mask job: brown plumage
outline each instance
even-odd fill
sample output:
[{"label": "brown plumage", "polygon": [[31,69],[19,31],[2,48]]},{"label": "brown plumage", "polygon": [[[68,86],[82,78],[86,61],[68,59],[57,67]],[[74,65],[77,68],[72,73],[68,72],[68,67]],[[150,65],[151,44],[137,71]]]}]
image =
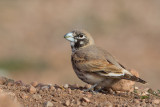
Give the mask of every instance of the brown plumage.
[{"label": "brown plumage", "polygon": [[122,65],[109,53],[107,51],[97,47],[96,46],[93,39],[89,33],[85,31],[81,30],[75,30],[71,32],[66,34],[64,37],[68,40],[69,40],[71,44],[72,52],[71,59],[73,68],[78,77],[83,81],[87,83],[91,84],[95,86],[108,87],[108,88],[112,86],[113,84],[122,79],[125,79],[138,82],[145,84],[146,82],[143,80],[133,75]]}]

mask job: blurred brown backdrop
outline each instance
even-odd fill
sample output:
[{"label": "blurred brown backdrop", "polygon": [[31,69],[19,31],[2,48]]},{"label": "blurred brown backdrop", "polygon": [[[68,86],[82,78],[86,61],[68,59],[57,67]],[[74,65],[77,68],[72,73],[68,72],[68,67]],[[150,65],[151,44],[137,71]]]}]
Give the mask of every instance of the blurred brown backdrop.
[{"label": "blurred brown backdrop", "polygon": [[26,82],[36,81],[40,82],[61,84],[68,83],[74,84],[75,83],[84,84],[77,78],[72,69],[70,59],[71,50],[69,42],[64,39],[63,35],[74,29],[85,29],[93,35],[97,45],[107,50],[115,56],[121,63],[129,68],[136,69],[145,80],[149,82],[150,87],[156,89],[160,88],[159,82],[160,80],[160,13],[160,0],[103,0],[99,1],[95,0],[84,0],[80,1],[72,0],[25,0],[27,1],[19,0],[1,0],[0,3],[0,74],[3,75],[8,76],[17,80],[22,80]]}]

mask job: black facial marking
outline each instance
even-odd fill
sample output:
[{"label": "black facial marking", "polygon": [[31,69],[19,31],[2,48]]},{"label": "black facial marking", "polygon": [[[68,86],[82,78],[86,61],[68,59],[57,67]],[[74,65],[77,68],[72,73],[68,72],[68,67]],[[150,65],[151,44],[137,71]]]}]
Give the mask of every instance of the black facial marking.
[{"label": "black facial marking", "polygon": [[74,40],[75,38],[74,46],[71,46],[71,48],[76,50],[82,47],[87,45],[89,43],[89,39],[85,36],[85,33],[78,31],[74,31],[72,32],[74,35]]},{"label": "black facial marking", "polygon": [[[77,39],[77,43],[76,41],[74,47],[75,49],[79,49],[79,48],[84,46],[88,44],[89,42],[90,41],[86,38],[82,39]],[[83,44],[80,43],[83,42]]]}]

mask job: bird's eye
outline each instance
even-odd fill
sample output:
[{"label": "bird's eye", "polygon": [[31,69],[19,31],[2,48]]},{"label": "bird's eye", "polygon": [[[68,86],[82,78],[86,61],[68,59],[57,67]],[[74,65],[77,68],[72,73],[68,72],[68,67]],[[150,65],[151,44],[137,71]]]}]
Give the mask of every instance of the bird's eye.
[{"label": "bird's eye", "polygon": [[85,36],[81,34],[80,33],[79,37],[82,38]]}]

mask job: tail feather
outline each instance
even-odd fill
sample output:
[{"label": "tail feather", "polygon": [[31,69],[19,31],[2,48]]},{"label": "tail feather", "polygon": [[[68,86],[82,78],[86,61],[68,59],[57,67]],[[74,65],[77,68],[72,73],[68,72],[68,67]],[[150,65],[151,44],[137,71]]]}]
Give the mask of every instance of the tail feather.
[{"label": "tail feather", "polygon": [[145,84],[148,83],[146,81],[140,78],[133,75],[132,76],[127,74],[124,76],[124,79],[130,80],[138,82]]}]

